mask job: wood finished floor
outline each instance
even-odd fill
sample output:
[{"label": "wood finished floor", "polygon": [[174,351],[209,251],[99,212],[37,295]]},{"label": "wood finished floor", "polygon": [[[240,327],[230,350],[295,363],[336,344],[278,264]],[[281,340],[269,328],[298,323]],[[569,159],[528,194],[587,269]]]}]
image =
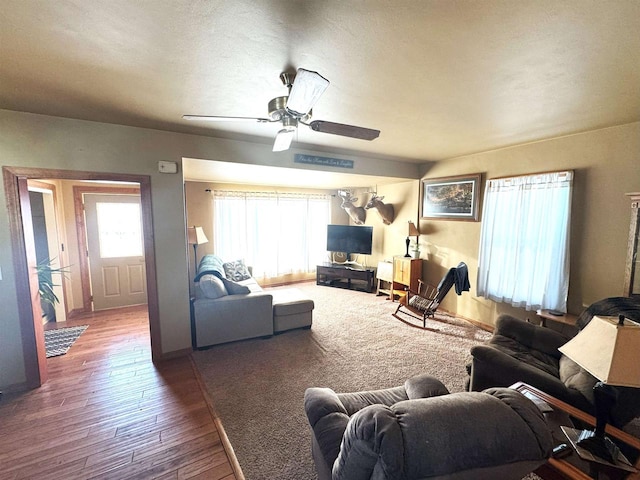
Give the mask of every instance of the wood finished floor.
[{"label": "wood finished floor", "polygon": [[5,394],[0,403],[0,480],[36,479],[175,479],[242,480],[241,472],[236,476],[224,447],[219,430],[200,387],[189,358],[181,358],[154,365],[151,358],[146,307],[131,307],[98,314],[83,315],[67,322],[63,326],[90,325],[67,354],[48,359],[49,381],[39,389],[19,394]]}]

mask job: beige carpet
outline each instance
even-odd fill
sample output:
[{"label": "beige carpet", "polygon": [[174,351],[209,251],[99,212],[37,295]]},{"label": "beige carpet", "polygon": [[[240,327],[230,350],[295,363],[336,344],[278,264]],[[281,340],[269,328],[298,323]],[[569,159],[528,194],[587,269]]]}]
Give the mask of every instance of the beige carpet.
[{"label": "beige carpet", "polygon": [[310,452],[311,437],[303,406],[304,390],[311,386],[326,386],[340,392],[385,388],[399,385],[412,375],[428,373],[438,378],[453,392],[463,391],[466,375],[465,366],[471,346],[486,341],[490,335],[465,321],[446,316],[428,325],[441,330],[437,332],[419,330],[401,323],[390,315],[397,305],[375,295],[308,284],[296,286],[316,302],[312,329],[289,331],[271,338],[236,342],[193,353],[194,358],[239,461],[247,480],[311,480],[317,478]]}]

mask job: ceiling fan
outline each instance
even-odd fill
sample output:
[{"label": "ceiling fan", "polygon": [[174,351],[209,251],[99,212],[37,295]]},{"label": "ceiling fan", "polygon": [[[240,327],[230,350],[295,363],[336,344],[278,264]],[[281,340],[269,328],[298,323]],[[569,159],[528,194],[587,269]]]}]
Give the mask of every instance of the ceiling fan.
[{"label": "ceiling fan", "polygon": [[289,95],[273,98],[268,104],[268,118],[193,115],[183,115],[183,119],[190,120],[213,121],[242,121],[264,123],[281,122],[283,128],[277,133],[273,147],[273,152],[288,150],[299,124],[307,126],[315,131],[365,140],[373,140],[379,136],[380,131],[373,129],[320,120],[309,121],[312,115],[311,110],[329,85],[329,81],[316,72],[299,68],[296,74],[282,72],[280,78],[289,91]]}]

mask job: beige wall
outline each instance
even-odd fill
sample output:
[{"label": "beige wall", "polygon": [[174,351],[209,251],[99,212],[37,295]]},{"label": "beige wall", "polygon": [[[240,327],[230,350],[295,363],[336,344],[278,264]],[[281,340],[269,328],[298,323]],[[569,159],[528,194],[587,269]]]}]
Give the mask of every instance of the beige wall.
[{"label": "beige wall", "polygon": [[[183,175],[158,174],[158,160],[175,161],[180,166],[184,157],[294,168],[306,168],[293,163],[294,150],[274,155],[269,145],[220,139],[0,110],[0,165],[145,175],[151,178],[152,214],[160,313],[161,349],[165,354],[190,347],[188,251],[185,232],[186,220]],[[624,192],[640,191],[640,122],[454,159],[425,166],[427,177],[436,177],[482,172],[486,178],[572,168],[576,172],[573,202],[571,279],[569,302],[570,311],[576,313],[585,305],[603,297],[621,294],[630,206]],[[467,317],[491,324],[498,313],[514,309],[475,297],[475,278],[480,222],[420,221],[420,229],[426,279],[436,283],[448,267],[464,260],[470,267],[472,291],[460,297],[449,295],[443,307]],[[24,382],[24,368],[17,304],[15,281],[6,205],[0,207],[0,304],[4,306],[0,322],[0,388]],[[418,216],[418,180],[378,187],[378,193],[396,207],[396,221],[386,227],[373,211],[368,212],[366,224],[374,226],[374,253],[368,261],[373,265],[380,259],[405,254],[406,222]],[[416,169],[414,164],[357,158],[353,173],[411,178]],[[523,319],[532,313],[515,311]],[[6,202],[2,184],[1,202]],[[189,217],[190,224],[199,220]]]},{"label": "beige wall", "polygon": [[[418,198],[419,180],[411,180],[410,181],[377,187],[377,194],[384,197],[384,203],[390,203],[394,205],[395,213],[395,221],[390,225],[384,225],[376,210],[368,210],[365,225],[373,227],[373,250],[371,256],[360,256],[358,260],[374,268],[381,259],[390,259],[395,255],[404,255],[408,220],[412,220],[417,226],[418,210]],[[220,184],[204,182],[185,182],[185,190],[187,213],[187,225],[201,225],[210,240],[213,234],[213,214],[211,200],[211,195],[207,190],[223,189],[230,190],[269,191],[300,191],[304,190],[278,187]],[[307,189],[306,192],[316,192],[332,194],[332,204],[331,223],[338,224],[353,224],[346,213],[341,207],[341,200],[336,191],[330,190],[311,190]],[[364,206],[369,198],[372,188],[353,189],[354,196],[358,197],[357,206]],[[212,242],[198,246],[198,257],[208,253],[214,253]],[[193,271],[193,250],[190,248],[190,267]]]},{"label": "beige wall", "polygon": [[367,211],[367,218],[365,224],[374,226],[373,245],[373,254],[371,258],[371,266],[376,266],[379,261],[390,260],[395,256],[404,256],[406,249],[405,240],[407,236],[409,219],[417,225],[418,211],[418,194],[419,182],[415,180],[399,183],[377,187],[377,195],[384,197],[383,202],[394,206],[395,220],[389,225],[385,225],[377,212],[372,209]]},{"label": "beige wall", "polygon": [[[624,193],[640,190],[640,122],[448,160],[431,165],[424,178],[431,178],[482,172],[483,179],[565,169],[575,170],[571,230],[571,269],[568,308],[571,313],[579,313],[584,307],[601,298],[622,295],[630,210],[630,202]],[[439,280],[447,268],[463,260],[468,264],[472,289],[458,298],[454,293],[447,296],[443,308],[492,325],[499,312],[513,313],[520,318],[534,318],[536,314],[476,297],[476,275],[478,263],[478,248],[481,222],[436,221],[423,219],[420,223],[421,238],[426,244],[422,257],[426,259],[425,278],[432,283]]]},{"label": "beige wall", "polygon": [[[228,140],[39,115],[4,110],[0,110],[0,165],[7,166],[147,175],[151,178],[153,229],[160,317],[161,351],[167,353],[190,348],[188,251],[186,241],[186,222],[183,178],[181,174],[159,174],[158,161],[172,161],[178,164],[180,173],[183,157],[307,169],[312,167],[293,163],[293,154],[298,153],[322,154],[317,152],[292,149],[286,152],[272,153],[270,145]],[[17,303],[26,299],[17,299],[5,196],[3,184],[0,188],[0,268],[2,272],[0,283],[0,304],[4,307],[0,319],[0,388],[19,385],[25,381],[25,373]],[[380,176],[404,176],[417,179],[418,170],[415,164],[360,157],[355,159],[353,173]]]}]

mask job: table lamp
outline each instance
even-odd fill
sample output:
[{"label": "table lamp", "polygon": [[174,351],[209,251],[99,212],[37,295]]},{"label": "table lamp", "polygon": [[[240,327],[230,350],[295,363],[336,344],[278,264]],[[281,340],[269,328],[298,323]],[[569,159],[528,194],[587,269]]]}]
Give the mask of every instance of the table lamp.
[{"label": "table lamp", "polygon": [[605,427],[616,401],[617,392],[613,386],[640,387],[640,325],[620,315],[616,317],[594,316],[587,326],[582,329],[572,340],[560,347],[559,351],[579,365],[599,380],[593,388],[595,401],[596,421],[595,430],[583,430],[578,437],[577,445],[596,456],[614,464],[618,456],[618,448],[605,434]]},{"label": "table lamp", "polygon": [[188,244],[193,245],[194,251],[194,277],[197,272],[197,247],[201,244],[208,243],[208,240],[201,226],[194,226],[192,227],[188,227]]},{"label": "table lamp", "polygon": [[420,234],[417,228],[413,222],[412,221],[408,221],[408,233],[406,239],[406,252],[405,257],[410,257],[409,250],[410,240],[410,236],[416,236],[416,249],[418,249],[418,239]]}]

